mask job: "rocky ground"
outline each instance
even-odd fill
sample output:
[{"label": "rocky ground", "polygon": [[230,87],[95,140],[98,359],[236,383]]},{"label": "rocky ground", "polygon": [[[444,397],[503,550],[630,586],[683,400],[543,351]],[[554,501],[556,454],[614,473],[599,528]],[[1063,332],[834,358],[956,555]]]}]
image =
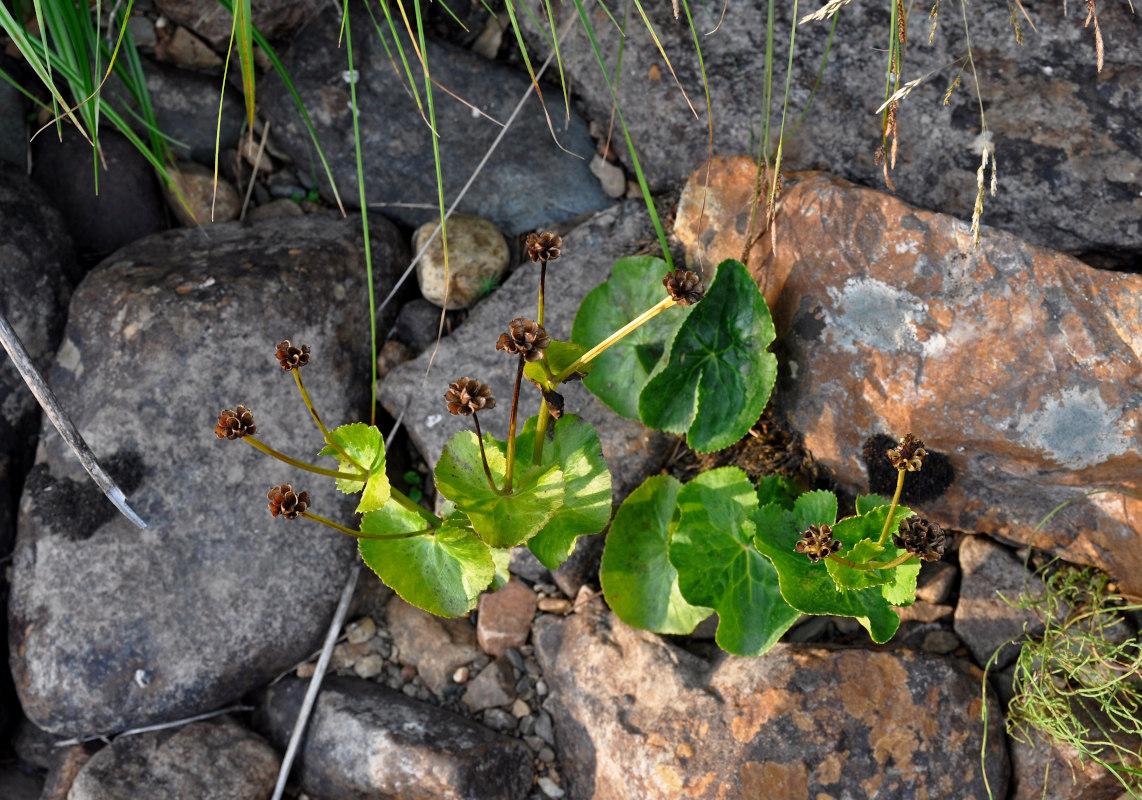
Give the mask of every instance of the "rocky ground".
[{"label": "rocky ground", "polygon": [[[979,249],[968,234],[982,136],[972,94],[925,83],[900,106],[899,193],[886,193],[872,156],[880,125],[864,103],[884,87],[880,12],[849,6],[829,62],[845,80],[827,81],[787,152],[777,225],[754,244],[750,266],[773,311],[781,369],[772,406],[740,445],[707,457],[613,413],[580,385],[568,385],[567,407],[597,425],[619,502],[648,476],[736,464],[753,476],[779,471],[848,496],[882,488],[863,454],[869,437],[915,431],[955,472],[951,488],[916,503],[955,535],[943,561],[927,564],[895,639],[880,647],[851,619],[805,617],[763,658],[725,657],[707,623],[685,638],[635,632],[610,613],[597,581],[603,534],[584,539],[565,565],[551,573],[525,549],[512,555],[512,581],[464,618],[445,620],[418,611],[362,569],[286,793],[297,798],[975,798],[1116,800],[1124,787],[1070,749],[1005,735],[1015,648],[1002,649],[985,699],[980,669],[1006,640],[1042,629],[1036,617],[1003,601],[1043,585],[1027,568],[1053,555],[1108,571],[1126,592],[1140,593],[1139,501],[1111,494],[1073,504],[1035,528],[1058,504],[1099,486],[1140,490],[1142,175],[1140,22],[1122,5],[1098,9],[1106,63],[1097,74],[1092,34],[1077,3],[1066,18],[1051,10],[1015,52],[1007,14],[981,15],[971,30],[1000,171]],[[460,374],[506,388],[514,377],[493,343],[508,321],[534,308],[536,273],[519,255],[520,237],[539,227],[561,233],[565,251],[548,273],[547,331],[566,340],[579,302],[621,256],[655,252],[655,233],[622,147],[606,145],[611,101],[578,28],[564,42],[575,99],[565,120],[555,90],[543,85],[558,144],[532,96],[449,223],[452,282],[437,348],[445,290],[439,254],[429,246],[408,283],[400,283],[436,212],[435,173],[427,130],[365,15],[354,16],[356,76],[348,71],[336,12],[311,0],[254,0],[255,23],[276,43],[328,153],[337,191],[326,181],[288,93],[271,73],[259,84],[257,128],[245,136],[240,95],[224,90],[220,188],[212,209],[215,122],[229,23],[214,2],[136,2],[132,24],[161,126],[174,137],[183,204],[124,139],[105,131],[100,196],[92,197],[91,150],[77,135],[27,137],[41,123],[8,84],[0,85],[0,305],[76,423],[149,526],[141,532],[115,513],[49,427],[9,361],[0,361],[0,528],[11,674],[0,689],[0,796],[15,798],[269,798],[322,641],[357,557],[352,539],[270,518],[264,488],[300,476],[236,442],[219,442],[211,430],[220,409],[250,405],[274,448],[301,456],[317,447],[309,415],[273,362],[273,346],[286,337],[313,347],[306,384],[327,421],[367,418],[371,352],[348,81],[355,79],[365,148],[370,248],[380,315],[379,395],[392,475],[433,503],[429,469],[456,428],[439,397]],[[678,260],[699,271],[741,254],[755,172],[746,154],[756,150],[763,4],[746,0],[703,45],[715,113],[714,160],[706,172],[706,121],[694,119],[644,30],[627,37],[619,93]],[[455,9],[467,32],[436,11],[428,50],[437,80],[469,102],[438,101],[446,195],[453,200],[530,85],[504,24],[476,3]],[[692,99],[701,96],[689,43],[667,5],[649,12]],[[828,25],[801,26],[793,104],[808,99]],[[963,35],[944,20],[932,46],[908,51],[917,75],[959,53]],[[329,486],[306,482],[320,514],[350,519],[353,508]],[[535,19],[520,17],[538,64],[549,46]],[[31,83],[9,46],[0,66]],[[506,433],[506,413],[489,419],[492,434]],[[926,40],[929,23],[918,18],[910,36]],[[604,24],[600,44],[618,49]]]}]

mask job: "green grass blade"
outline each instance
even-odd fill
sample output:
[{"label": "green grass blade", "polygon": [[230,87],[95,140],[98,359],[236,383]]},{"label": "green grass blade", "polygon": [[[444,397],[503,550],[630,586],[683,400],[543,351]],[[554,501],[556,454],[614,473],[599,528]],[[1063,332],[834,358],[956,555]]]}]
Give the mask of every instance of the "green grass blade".
[{"label": "green grass blade", "polygon": [[661,248],[663,252],[663,256],[669,267],[673,270],[673,263],[665,233],[658,214],[632,140],[624,120],[614,84],[606,67],[605,61],[584,6],[582,0],[574,0],[576,8],[594,52],[601,71],[611,93],[613,102],[628,149],[632,165]]},{"label": "green grass blade", "polygon": [[[357,178],[366,267],[372,356],[371,361],[370,400],[370,424],[374,425],[376,420],[377,350],[376,323],[374,287],[368,220],[368,210],[365,193],[365,183],[356,89],[357,81],[351,79],[349,83],[354,136]],[[343,24],[350,77],[354,74],[355,66],[353,56],[349,0],[343,0]]]},{"label": "green grass blade", "polygon": [[247,121],[251,130],[253,129],[255,113],[255,65],[253,51],[253,32],[251,0],[238,0],[234,7],[234,36],[238,49]]},{"label": "green grass blade", "polygon": [[[420,94],[404,49],[401,43],[400,36],[387,3],[383,0],[377,0],[386,19],[393,42],[403,66],[407,80],[407,85],[413,96],[415,102],[425,124],[431,126],[425,113]],[[366,6],[377,31],[377,35],[391,62],[395,64],[390,47],[381,30],[371,9]]]}]

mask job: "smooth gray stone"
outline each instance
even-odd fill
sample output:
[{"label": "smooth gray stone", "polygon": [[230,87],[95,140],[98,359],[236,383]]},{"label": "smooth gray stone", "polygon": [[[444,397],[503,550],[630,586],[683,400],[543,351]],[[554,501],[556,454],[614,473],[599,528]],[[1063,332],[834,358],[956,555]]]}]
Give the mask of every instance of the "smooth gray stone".
[{"label": "smooth gray stone", "polygon": [[[288,482],[311,494],[313,512],[352,524],[355,499],[338,493],[330,480],[287,467],[242,442],[216,439],[213,428],[222,409],[244,404],[254,410],[260,440],[281,451],[313,462],[323,442],[294,386],[273,355],[281,339],[312,345],[312,358],[303,375],[314,404],[330,427],[368,417],[369,329],[359,221],[331,214],[167,232],[123,249],[94,269],[73,295],[68,327],[49,380],[77,426],[149,527],[140,531],[112,508],[53,431],[42,433],[40,454],[23,493],[9,609],[12,668],[24,710],[38,726],[63,736],[107,732],[193,715],[226,704],[303,659],[319,646],[355,554],[355,540],[305,520],[272,519],[265,496],[270,486]],[[393,226],[374,220],[372,249],[377,291],[385,291],[409,257]]]},{"label": "smooth gray stone", "polygon": [[[606,207],[610,202],[588,165],[594,149],[585,121],[574,111],[565,120],[559,93],[548,90],[544,97],[563,151],[556,145],[537,98],[530,98],[457,210],[487,219],[513,235]],[[360,78],[356,86],[368,206],[414,227],[438,216],[436,174],[429,128],[410,95],[403,69],[398,76],[367,15],[353,6],[353,52]],[[340,25],[336,15],[325,9],[299,35],[284,63],[306,106],[329,160],[342,201],[353,208],[359,204],[353,123],[345,48],[336,46]],[[426,51],[433,79],[502,124],[531,83],[525,73],[430,39]],[[502,128],[436,87],[434,98],[446,203],[455,197]],[[296,163],[310,173],[328,201],[334,196],[293,100],[277,77],[271,75],[258,86],[259,107],[273,123],[274,134]],[[421,73],[409,43],[404,41],[422,102],[426,102]]]}]

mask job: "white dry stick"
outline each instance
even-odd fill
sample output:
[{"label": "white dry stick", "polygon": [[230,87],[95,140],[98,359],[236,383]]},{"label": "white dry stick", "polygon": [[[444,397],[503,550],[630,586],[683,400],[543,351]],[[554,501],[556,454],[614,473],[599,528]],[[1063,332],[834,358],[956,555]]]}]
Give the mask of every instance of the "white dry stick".
[{"label": "white dry stick", "polygon": [[340,630],[344,623],[361,569],[360,562],[353,565],[328,631],[321,654],[297,717],[282,763],[272,800],[281,800],[290,771],[327,668]]},{"label": "white dry stick", "polygon": [[[180,727],[197,722],[228,714],[253,710],[254,706],[242,705],[236,705],[209,712],[163,723],[126,730],[114,735],[114,739],[150,732]],[[101,740],[110,743],[112,735],[103,734],[72,738],[55,742],[54,746],[58,748],[71,746],[97,740]]]},{"label": "white dry stick", "polygon": [[4,315],[0,311],[0,343],[8,353],[29,388],[63,439],[71,448],[92,479],[119,511],[140,528],[146,528],[146,524],[129,506],[121,489],[99,464],[93,453],[40,374],[20,340]]}]

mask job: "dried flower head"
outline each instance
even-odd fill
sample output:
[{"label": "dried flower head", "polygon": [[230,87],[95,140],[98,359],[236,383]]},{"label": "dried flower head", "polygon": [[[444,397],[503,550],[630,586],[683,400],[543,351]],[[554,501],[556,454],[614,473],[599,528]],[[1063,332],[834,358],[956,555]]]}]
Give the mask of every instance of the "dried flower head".
[{"label": "dried flower head", "polygon": [[551,232],[532,233],[528,236],[526,242],[526,251],[532,262],[546,262],[557,259],[561,254],[562,241],[561,237]]},{"label": "dried flower head", "polygon": [[496,349],[506,351],[512,354],[523,354],[527,362],[533,362],[542,357],[542,351],[548,347],[550,340],[544,328],[535,321],[523,318],[516,318],[509,324],[509,332],[501,335],[497,342]]},{"label": "dried flower head", "polygon": [[692,271],[677,269],[663,279],[663,284],[674,301],[683,306],[688,306],[696,303],[704,297],[705,290],[699,275]]},{"label": "dried flower head", "polygon": [[468,377],[463,377],[451,384],[444,396],[447,402],[450,413],[454,415],[471,415],[481,410],[491,409],[495,407],[495,400],[488,386]]},{"label": "dried flower head", "polygon": [[924,443],[909,432],[900,441],[898,447],[887,451],[887,458],[895,469],[915,472],[921,469],[923,459],[927,454]]},{"label": "dried flower head", "polygon": [[252,435],[258,431],[253,419],[251,410],[239,404],[236,410],[226,410],[222,411],[214,430],[217,438],[237,439]]},{"label": "dried flower head", "polygon": [[289,340],[285,340],[277,345],[276,356],[282,368],[287,371],[293,369],[300,368],[308,363],[310,355],[310,347],[303,344],[300,348],[292,346]]},{"label": "dried flower head", "polygon": [[795,546],[796,552],[806,555],[810,561],[815,563],[831,554],[839,551],[842,547],[842,542],[833,538],[831,525],[812,525],[802,535],[802,539],[797,542]]},{"label": "dried flower head", "polygon": [[946,536],[940,525],[918,516],[913,516],[901,521],[898,531],[892,535],[893,544],[897,547],[906,550],[925,561],[935,561],[940,559],[945,552],[946,544]]},{"label": "dried flower head", "polygon": [[283,485],[275,486],[268,492],[269,504],[269,509],[273,517],[281,515],[288,519],[294,519],[305,511],[310,504],[310,499],[307,492],[295,493],[289,483]]}]

